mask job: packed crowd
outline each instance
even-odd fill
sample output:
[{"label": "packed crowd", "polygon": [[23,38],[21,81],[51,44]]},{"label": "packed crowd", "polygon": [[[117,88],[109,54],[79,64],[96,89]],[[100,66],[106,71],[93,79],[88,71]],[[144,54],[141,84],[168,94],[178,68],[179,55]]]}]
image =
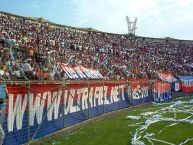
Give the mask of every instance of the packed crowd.
[{"label": "packed crowd", "polygon": [[14,80],[26,79],[39,80],[59,80],[65,76],[65,74],[60,67],[60,63],[65,63],[70,66],[82,65],[85,67],[99,70],[106,79],[121,79],[131,77],[137,78],[140,77],[147,77],[151,79],[156,78],[156,72],[161,71],[173,73],[175,75],[191,75],[193,71],[193,44],[184,43],[180,41],[176,42],[156,41],[157,40],[148,41],[140,39],[132,39],[125,35],[104,33],[95,31],[89,31],[76,29],[65,26],[60,26],[52,25],[42,19],[38,19],[34,20],[22,17],[16,17],[1,13],[0,16],[0,79],[7,80],[5,79]]}]

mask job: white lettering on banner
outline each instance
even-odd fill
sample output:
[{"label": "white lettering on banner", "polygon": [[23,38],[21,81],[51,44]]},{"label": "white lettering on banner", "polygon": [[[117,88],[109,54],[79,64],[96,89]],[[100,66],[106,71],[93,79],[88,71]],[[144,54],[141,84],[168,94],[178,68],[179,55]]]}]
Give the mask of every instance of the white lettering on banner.
[{"label": "white lettering on banner", "polygon": [[67,76],[72,79],[81,78],[89,78],[96,79],[103,78],[102,74],[97,70],[89,69],[82,66],[72,67],[68,66],[65,64],[61,64],[62,69],[66,72]]},{"label": "white lettering on banner", "polygon": [[102,74],[97,70],[96,69],[96,73],[98,77],[99,78],[103,78]]},{"label": "white lettering on banner", "polygon": [[83,69],[84,73],[89,77],[87,78],[92,78],[90,74],[91,73],[86,72],[88,71],[84,69],[84,71]]},{"label": "white lettering on banner", "polygon": [[85,68],[83,70],[89,78],[95,78],[92,73],[91,73],[89,69]]},{"label": "white lettering on banner", "polygon": [[[94,107],[105,104],[110,104],[114,102],[118,102],[120,100],[124,100],[124,85],[119,85],[121,86],[116,86],[112,87],[106,86],[91,87],[90,89],[86,88],[75,89],[71,89],[68,91],[66,90],[64,94],[61,90],[54,92],[46,92],[35,94],[29,94],[29,123],[32,127],[35,123],[35,117],[37,121],[37,124],[40,124],[42,121],[44,113],[44,109],[47,109],[47,120],[50,121],[54,119],[58,119],[59,115],[59,108],[61,107],[60,104],[64,104],[64,114],[66,115],[69,113],[77,112],[81,109],[83,110]],[[22,127],[23,119],[27,104],[28,100],[28,95],[26,94],[19,94],[15,95],[11,94],[7,94],[9,95],[8,116],[7,122],[8,124],[8,132],[13,131],[14,127],[14,123],[15,124],[17,129],[21,129]],[[107,95],[109,95],[110,99],[107,99]],[[62,96],[64,102],[61,102]],[[109,92],[111,94],[106,94]],[[110,89],[109,91],[107,90]],[[104,96],[104,101],[103,99]]]},{"label": "white lettering on banner", "polygon": [[66,108],[70,108],[68,110],[70,111],[66,112],[66,114],[75,112],[80,111],[80,109],[78,105],[76,104],[80,104],[80,99],[77,99],[76,103],[74,100],[74,98],[76,90],[75,89],[71,89],[70,91],[68,103],[68,107]]},{"label": "white lettering on banner", "polygon": [[104,104],[110,104],[110,102],[107,98],[107,94],[108,86],[104,86]]},{"label": "white lettering on banner", "polygon": [[134,90],[132,93],[132,98],[135,99],[140,99],[148,96],[148,87],[142,87],[144,88],[139,88]]},{"label": "white lettering on banner", "polygon": [[121,85],[120,84],[119,89],[121,89],[121,96],[122,100],[125,100],[124,93],[124,91],[125,85]]},{"label": "white lettering on banner", "polygon": [[94,107],[93,100],[93,92],[94,88],[92,86],[90,89],[89,95],[89,99],[90,107]]},{"label": "white lettering on banner", "polygon": [[[9,94],[9,104],[8,121],[7,119],[8,123],[8,129],[9,133],[10,131],[14,131],[13,130],[15,119],[16,117],[16,125],[17,129],[21,129],[22,127],[23,118],[25,109],[27,104],[27,95],[24,96],[23,103],[22,102],[22,95],[20,94],[18,94],[16,100],[15,99],[14,98],[14,95],[13,94]],[[13,100],[15,100],[14,102]]]},{"label": "white lettering on banner", "polygon": [[75,67],[75,71],[77,72],[81,79],[82,78],[87,78],[87,75],[86,77],[82,71],[81,71],[79,67]]},{"label": "white lettering on banner", "polygon": [[65,71],[65,72],[69,78],[74,78],[73,75],[74,74],[70,74],[72,73],[68,71],[67,67],[64,66],[63,68]]},{"label": "white lettering on banner", "polygon": [[67,71],[70,73],[72,78],[79,78],[77,74],[76,73],[72,68],[68,67]]},{"label": "white lettering on banner", "polygon": [[143,94],[142,92],[143,96],[143,97],[147,97],[148,95],[148,87],[145,87],[143,90]]},{"label": "white lettering on banner", "polygon": [[[51,92],[48,92],[47,95],[47,110],[48,110],[50,106],[50,109],[47,113],[47,118],[49,121],[52,120],[52,111],[50,111],[51,109],[51,105],[52,99]],[[53,108],[53,107],[52,106],[52,108]]]},{"label": "white lettering on banner", "polygon": [[70,109],[67,102],[67,96],[68,92],[66,90],[63,97],[64,102],[64,106],[63,110],[64,108],[64,112],[65,116],[69,111],[70,113]]},{"label": "white lettering on banner", "polygon": [[78,75],[77,75],[75,70],[73,68],[65,66],[66,65],[61,65],[61,66],[68,76],[69,78],[74,79],[78,78]]},{"label": "white lettering on banner", "polygon": [[103,87],[100,87],[99,92],[99,96],[98,105],[102,105],[104,103],[103,99],[104,101],[103,97],[106,95],[104,94],[103,96]]},{"label": "white lettering on banner", "polygon": [[53,92],[53,95],[51,95],[51,92],[48,92],[48,97],[47,101],[48,100],[47,104],[47,108],[48,112],[47,113],[47,117],[49,121],[52,120],[53,113],[54,111],[54,119],[57,119],[59,114],[59,109],[61,100],[62,92],[63,91],[59,91],[57,92]]},{"label": "white lettering on banner", "polygon": [[93,74],[94,78],[99,78],[97,74],[96,70],[91,70],[89,71]]},{"label": "white lettering on banner", "polygon": [[30,109],[29,116],[30,126],[33,126],[34,125],[35,117],[36,114],[37,123],[39,124],[40,122],[41,124],[43,112],[46,96],[47,98],[47,92],[46,92],[44,93],[43,94],[43,100],[40,92],[39,94],[38,94],[34,96],[34,94],[30,94],[29,99],[29,111]]},{"label": "white lettering on banner", "polygon": [[179,83],[175,83],[175,91],[179,91],[180,90],[180,86]]},{"label": "white lettering on banner", "polygon": [[95,76],[90,69],[86,69],[89,74],[90,74],[91,78],[95,78]]},{"label": "white lettering on banner", "polygon": [[[81,107],[81,103],[80,105],[81,101],[80,102],[81,99],[83,94],[81,93],[83,93],[83,89],[81,88],[82,89],[77,89],[77,93],[76,93],[78,96],[76,100],[73,100],[77,102],[77,104],[76,104],[78,108]],[[74,98],[74,97],[73,96],[73,98]]]},{"label": "white lettering on banner", "polygon": [[[76,89],[75,91],[75,89],[71,89],[70,92],[69,96],[67,97],[67,90],[65,93],[65,100],[64,98],[65,102],[64,101],[65,105],[64,104],[65,108],[64,106],[65,115],[69,113],[71,113],[75,112],[80,111],[80,107],[79,109],[78,105],[76,105],[76,104],[80,104],[80,99],[78,99],[74,107],[73,104],[74,106],[74,98]],[[67,103],[67,98],[68,98],[68,102]]]},{"label": "white lettering on banner", "polygon": [[97,78],[95,74],[91,69],[87,69],[87,70],[91,75],[92,78]]},{"label": "white lettering on banner", "polygon": [[111,94],[111,100],[110,98],[111,102],[111,103],[116,102],[120,101],[119,100],[118,95],[119,95],[118,90],[118,86],[114,86],[116,87],[112,87]]},{"label": "white lettering on banner", "polygon": [[88,109],[88,88],[83,88],[82,102],[82,109],[85,110],[83,109]]},{"label": "white lettering on banner", "polygon": [[98,105],[102,105],[103,104],[102,101],[103,94],[102,91],[103,93],[103,88],[101,87],[97,87],[95,88],[94,99],[94,106],[92,107],[96,107],[96,101],[98,98]]}]

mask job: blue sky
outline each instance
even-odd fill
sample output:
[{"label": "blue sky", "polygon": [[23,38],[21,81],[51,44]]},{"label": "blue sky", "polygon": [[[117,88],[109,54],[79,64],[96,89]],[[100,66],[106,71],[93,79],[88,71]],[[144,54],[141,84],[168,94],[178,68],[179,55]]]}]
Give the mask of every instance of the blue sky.
[{"label": "blue sky", "polygon": [[19,15],[37,17],[42,17],[48,20],[61,24],[78,27],[91,27],[105,32],[118,33],[127,33],[127,26],[125,16],[129,15],[130,19],[138,18],[137,26],[138,28],[136,32],[137,35],[151,37],[171,37],[181,39],[188,39],[193,40],[193,0],[38,0],[0,0],[0,11],[4,11],[14,13]]}]

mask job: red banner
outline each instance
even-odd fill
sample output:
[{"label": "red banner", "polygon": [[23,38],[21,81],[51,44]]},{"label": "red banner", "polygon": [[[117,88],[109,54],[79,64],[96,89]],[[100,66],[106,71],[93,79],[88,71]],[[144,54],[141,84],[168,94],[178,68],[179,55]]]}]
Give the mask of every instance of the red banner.
[{"label": "red banner", "polygon": [[175,79],[173,75],[174,74],[169,73],[159,72],[157,72],[158,77],[163,81],[166,81],[170,83],[177,81],[176,77]]},{"label": "red banner", "polygon": [[171,84],[169,83],[158,81],[154,81],[154,90],[153,88],[154,92],[162,93],[167,92],[171,90]]},{"label": "red banner", "polygon": [[61,110],[64,110],[65,114],[71,113],[75,112],[80,111],[80,107],[83,110],[88,109],[88,106],[94,107],[107,104],[111,104],[125,99],[124,93],[126,85],[117,82],[115,83],[104,83],[104,87],[102,83],[93,85],[83,84],[69,84],[65,86],[61,85],[53,84],[49,85],[38,84],[30,85],[30,87],[28,90],[28,86],[14,85],[7,85],[8,97],[7,111],[8,115],[7,124],[8,122],[8,131],[13,131],[14,125],[16,121],[16,128],[21,129],[25,113],[29,108],[29,115],[30,125],[33,126],[36,119],[38,124],[42,122],[44,110],[47,110],[47,120],[50,121],[59,117]]},{"label": "red banner", "polygon": [[131,94],[133,99],[137,99],[147,97],[148,95],[149,86],[148,83],[148,79],[146,78],[137,79],[129,78],[128,81],[129,79],[129,84],[131,88],[132,93],[131,91],[130,95]]}]

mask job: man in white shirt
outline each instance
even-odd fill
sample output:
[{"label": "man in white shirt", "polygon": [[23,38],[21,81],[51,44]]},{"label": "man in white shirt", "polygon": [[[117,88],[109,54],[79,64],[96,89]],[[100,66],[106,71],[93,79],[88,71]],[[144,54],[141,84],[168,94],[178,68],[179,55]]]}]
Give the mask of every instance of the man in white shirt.
[{"label": "man in white shirt", "polygon": [[31,72],[33,69],[29,63],[28,63],[26,59],[22,65],[22,68],[24,72]]},{"label": "man in white shirt", "polygon": [[32,77],[33,69],[30,64],[26,59],[24,62],[24,63],[21,64],[21,67],[25,74],[27,78],[31,79]]}]

